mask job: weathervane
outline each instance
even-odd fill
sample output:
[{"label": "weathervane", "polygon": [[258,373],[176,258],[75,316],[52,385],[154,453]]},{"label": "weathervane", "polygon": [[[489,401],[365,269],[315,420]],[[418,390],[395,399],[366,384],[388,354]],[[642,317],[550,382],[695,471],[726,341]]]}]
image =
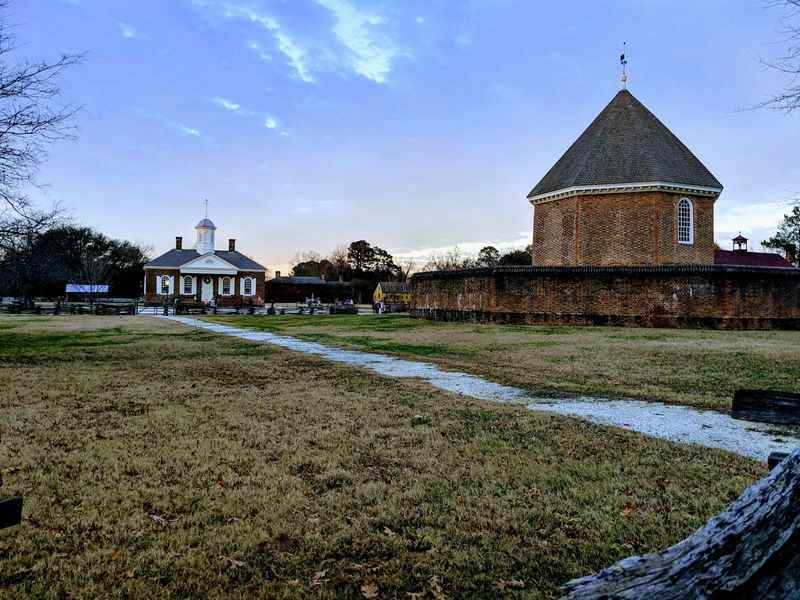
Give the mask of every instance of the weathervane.
[{"label": "weathervane", "polygon": [[620,63],[622,67],[622,73],[620,78],[622,89],[627,89],[627,83],[628,79],[627,72],[626,68],[628,63],[626,56],[626,42],[623,42],[623,47],[622,52],[620,56]]},{"label": "weathervane", "polygon": [[208,199],[206,198],[204,198],[204,218],[208,218]]}]

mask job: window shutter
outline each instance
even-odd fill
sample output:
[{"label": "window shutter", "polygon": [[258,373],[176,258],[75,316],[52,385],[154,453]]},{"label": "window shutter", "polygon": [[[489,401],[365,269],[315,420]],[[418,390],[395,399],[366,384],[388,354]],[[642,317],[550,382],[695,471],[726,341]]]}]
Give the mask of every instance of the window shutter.
[{"label": "window shutter", "polygon": [[218,295],[220,295],[221,297],[223,290],[223,282],[222,284],[223,279],[224,278],[220,277],[218,279]]},{"label": "window shutter", "polygon": [[175,291],[175,286],[174,288],[175,282],[175,278],[174,276],[170,276],[169,281],[169,293],[170,295],[174,295]]},{"label": "window shutter", "polygon": [[193,276],[192,279],[192,294],[193,296],[196,295],[197,291],[196,286],[197,288],[197,279],[199,279],[195,276]]}]

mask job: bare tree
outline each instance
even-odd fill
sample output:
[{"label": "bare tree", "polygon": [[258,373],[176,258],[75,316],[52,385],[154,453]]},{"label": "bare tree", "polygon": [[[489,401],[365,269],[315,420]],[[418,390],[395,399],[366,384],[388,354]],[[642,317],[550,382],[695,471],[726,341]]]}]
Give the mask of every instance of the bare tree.
[{"label": "bare tree", "polygon": [[330,252],[328,259],[336,268],[338,271],[343,272],[349,267],[348,258],[348,247],[343,245],[339,245]]},{"label": "bare tree", "polygon": [[413,273],[417,271],[416,262],[414,258],[409,258],[407,259],[400,259],[397,263],[397,269],[399,280],[402,282],[408,281]]},{"label": "bare tree", "polygon": [[41,163],[45,160],[48,148],[53,142],[72,137],[75,129],[68,123],[78,109],[59,102],[60,91],[58,83],[64,71],[80,62],[82,56],[65,54],[55,61],[31,62],[17,58],[18,50],[14,38],[9,32],[7,13],[10,4],[9,0],[0,0],[0,222],[12,222],[16,218],[22,219],[37,218],[24,192],[25,187],[33,182]]},{"label": "bare tree", "polygon": [[788,75],[788,83],[783,91],[774,95],[759,106],[787,112],[800,108],[800,0],[772,0],[767,7],[783,9],[784,13],[781,20],[782,26],[780,31],[785,37],[786,49],[782,57],[771,60],[762,60],[762,64]]},{"label": "bare tree", "polygon": [[464,255],[458,246],[455,246],[444,254],[435,253],[430,256],[425,266],[425,270],[432,271],[452,271],[473,268],[476,262],[471,258]]}]

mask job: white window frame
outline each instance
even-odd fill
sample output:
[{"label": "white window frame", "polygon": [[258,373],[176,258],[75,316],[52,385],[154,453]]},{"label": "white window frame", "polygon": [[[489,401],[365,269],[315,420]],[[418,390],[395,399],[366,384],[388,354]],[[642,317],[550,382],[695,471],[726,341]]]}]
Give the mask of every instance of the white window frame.
[{"label": "white window frame", "polygon": [[[158,278],[157,291],[159,295],[171,295],[172,291],[172,276],[166,275],[159,275]],[[167,292],[164,291],[165,281]]]},{"label": "white window frame", "polygon": [[[195,295],[196,291],[195,283],[196,283],[195,277],[187,275],[181,276],[181,294],[187,296],[191,296]],[[189,291],[187,291],[186,282],[188,278],[190,282]]]},{"label": "white window frame", "polygon": [[[694,242],[694,209],[692,201],[688,198],[684,197],[678,201],[677,208],[677,218],[676,220],[677,240],[679,244],[688,245],[692,245]],[[682,206],[688,206],[688,239],[682,237],[681,233],[682,225]]]},{"label": "white window frame", "polygon": [[[219,294],[222,296],[231,296],[234,294],[235,278],[231,276],[226,276],[219,277]],[[224,283],[226,279],[230,282],[230,285],[228,293],[225,293]]]},{"label": "white window frame", "polygon": [[[247,297],[251,297],[255,295],[255,278],[250,276],[241,278],[241,295]],[[250,288],[249,294],[247,291],[247,287],[249,284]]]}]

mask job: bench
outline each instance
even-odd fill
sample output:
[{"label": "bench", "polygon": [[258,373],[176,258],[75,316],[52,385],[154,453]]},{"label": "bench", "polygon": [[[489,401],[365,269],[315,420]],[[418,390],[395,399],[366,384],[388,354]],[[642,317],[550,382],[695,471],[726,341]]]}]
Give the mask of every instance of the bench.
[{"label": "bench", "polygon": [[736,390],[732,403],[731,416],[736,419],[786,425],[800,425],[800,394],[779,391],[744,389]]}]

